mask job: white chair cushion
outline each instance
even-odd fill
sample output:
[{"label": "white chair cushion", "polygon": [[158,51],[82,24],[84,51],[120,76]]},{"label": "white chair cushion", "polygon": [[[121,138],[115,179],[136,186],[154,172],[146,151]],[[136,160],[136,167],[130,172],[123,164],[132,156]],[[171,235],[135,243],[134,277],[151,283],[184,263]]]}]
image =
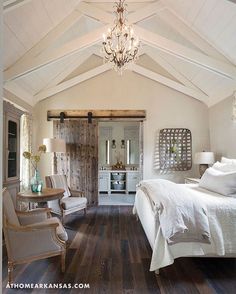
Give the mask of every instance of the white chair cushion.
[{"label": "white chair cushion", "polygon": [[68,197],[71,196],[71,195],[66,179],[65,175],[51,175],[50,177],[51,179],[53,189],[54,188],[60,188],[65,190],[64,195],[64,197]]},{"label": "white chair cushion", "polygon": [[67,210],[73,208],[78,207],[79,210],[80,206],[82,208],[86,207],[87,203],[87,198],[83,197],[66,197],[68,198],[64,198],[61,200],[61,204],[63,208],[63,209]]},{"label": "white chair cushion", "polygon": [[56,230],[56,232],[58,236],[61,240],[66,241],[68,240],[68,236],[66,231],[65,229],[58,218],[56,217],[53,217],[49,218],[43,222],[41,223],[51,223],[49,224],[54,223],[58,223],[59,225]]}]

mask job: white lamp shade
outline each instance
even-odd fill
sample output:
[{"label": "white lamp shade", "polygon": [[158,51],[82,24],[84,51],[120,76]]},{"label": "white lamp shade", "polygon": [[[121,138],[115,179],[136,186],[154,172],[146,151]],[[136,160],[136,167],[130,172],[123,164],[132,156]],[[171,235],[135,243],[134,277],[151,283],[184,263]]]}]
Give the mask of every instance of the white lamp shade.
[{"label": "white lamp shade", "polygon": [[43,143],[46,147],[46,152],[66,152],[66,144],[64,140],[63,139],[53,138],[44,138],[43,141]]},{"label": "white lamp shade", "polygon": [[197,164],[213,164],[215,161],[214,153],[212,152],[198,152],[195,154],[194,163]]}]

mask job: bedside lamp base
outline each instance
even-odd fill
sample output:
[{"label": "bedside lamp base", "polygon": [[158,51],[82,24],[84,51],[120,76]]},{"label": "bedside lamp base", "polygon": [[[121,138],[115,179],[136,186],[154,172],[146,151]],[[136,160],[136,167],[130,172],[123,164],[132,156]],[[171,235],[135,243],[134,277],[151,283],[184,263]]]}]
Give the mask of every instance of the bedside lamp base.
[{"label": "bedside lamp base", "polygon": [[208,167],[208,164],[200,164],[199,167],[200,178],[201,178]]}]

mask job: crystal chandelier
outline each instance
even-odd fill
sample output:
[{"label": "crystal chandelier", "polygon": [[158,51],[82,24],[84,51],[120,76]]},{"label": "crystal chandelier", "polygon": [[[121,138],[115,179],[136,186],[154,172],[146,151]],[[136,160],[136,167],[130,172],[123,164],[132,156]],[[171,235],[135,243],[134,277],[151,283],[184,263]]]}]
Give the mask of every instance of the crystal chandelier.
[{"label": "crystal chandelier", "polygon": [[113,28],[109,28],[107,34],[103,34],[103,45],[104,61],[113,64],[113,68],[121,74],[123,70],[130,64],[137,60],[138,55],[138,51],[140,43],[138,38],[134,34],[133,28],[127,24],[127,20],[125,16],[127,12],[126,7],[125,0],[119,0],[119,2],[115,4],[116,12],[115,10],[116,17]]}]

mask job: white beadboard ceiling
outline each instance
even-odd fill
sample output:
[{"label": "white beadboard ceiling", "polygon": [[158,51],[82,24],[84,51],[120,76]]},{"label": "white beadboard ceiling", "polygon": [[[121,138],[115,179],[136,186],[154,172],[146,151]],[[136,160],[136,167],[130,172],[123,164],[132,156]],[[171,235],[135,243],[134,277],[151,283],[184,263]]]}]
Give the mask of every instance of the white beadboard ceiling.
[{"label": "white beadboard ceiling", "polygon": [[[102,0],[3,0],[4,12],[4,88],[16,95],[33,106],[39,101],[76,85],[105,72],[111,70],[108,66],[103,64],[101,52],[102,34],[114,21],[113,11],[114,1]],[[129,69],[135,73],[195,98],[210,106],[222,100],[232,94],[236,89],[236,6],[235,1],[223,0],[127,0],[128,8],[128,22],[133,24],[134,30],[141,40],[142,44],[140,60]]]}]

